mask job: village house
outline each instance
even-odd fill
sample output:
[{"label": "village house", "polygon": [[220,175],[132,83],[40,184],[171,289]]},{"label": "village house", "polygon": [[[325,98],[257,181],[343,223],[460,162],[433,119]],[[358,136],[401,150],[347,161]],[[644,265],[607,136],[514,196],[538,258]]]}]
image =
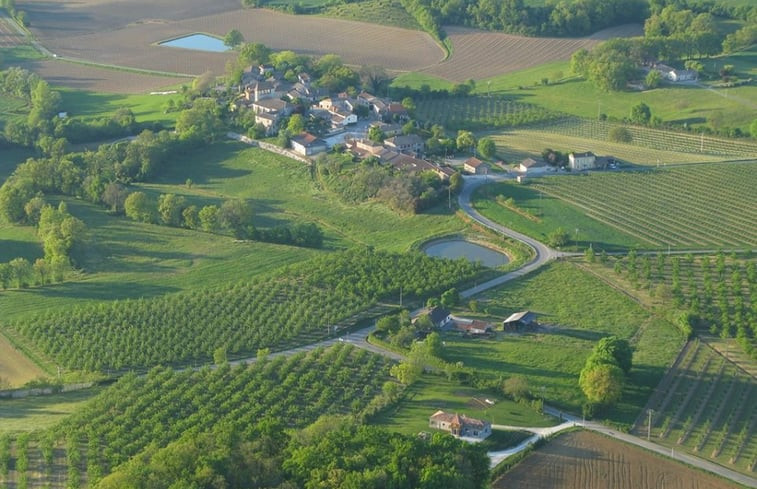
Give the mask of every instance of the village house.
[{"label": "village house", "polygon": [[549,168],[546,162],[542,159],[526,158],[519,164],[517,168],[519,172],[529,174],[541,173],[545,171]]},{"label": "village house", "polygon": [[537,317],[535,313],[528,311],[521,311],[523,312],[513,313],[503,321],[503,330],[508,331],[515,332],[533,328],[538,326]]},{"label": "village house", "polygon": [[428,316],[431,321],[432,325],[436,328],[442,328],[449,324],[453,321],[452,316],[449,310],[441,306],[433,306],[429,311]]},{"label": "village house", "polygon": [[491,324],[484,321],[474,319],[472,320],[456,318],[455,321],[455,329],[462,334],[472,336],[485,336],[493,333],[493,328]]},{"label": "village house", "polygon": [[463,166],[463,170],[468,173],[473,174],[488,174],[489,166],[484,162],[475,157],[470,157],[464,162]]},{"label": "village house", "polygon": [[572,152],[569,155],[569,168],[572,170],[578,171],[590,169],[594,169],[596,166],[596,155],[591,152],[576,153]]},{"label": "village house", "polygon": [[401,152],[419,156],[423,153],[425,146],[423,139],[419,136],[415,134],[411,134],[409,135],[400,135],[389,138],[384,141],[384,145],[389,148]]},{"label": "village house", "polygon": [[311,156],[328,150],[326,142],[307,132],[304,132],[290,139],[291,144],[293,151],[304,156]]},{"label": "village house", "polygon": [[487,421],[471,418],[463,414],[456,414],[448,413],[440,410],[429,417],[429,428],[442,430],[450,433],[456,437],[474,438],[482,440],[488,437],[491,433],[491,423]]},{"label": "village house", "polygon": [[380,121],[375,121],[370,124],[370,127],[376,127],[383,133],[385,137],[392,137],[398,135],[402,133],[402,129],[401,125],[394,123],[387,123]]}]

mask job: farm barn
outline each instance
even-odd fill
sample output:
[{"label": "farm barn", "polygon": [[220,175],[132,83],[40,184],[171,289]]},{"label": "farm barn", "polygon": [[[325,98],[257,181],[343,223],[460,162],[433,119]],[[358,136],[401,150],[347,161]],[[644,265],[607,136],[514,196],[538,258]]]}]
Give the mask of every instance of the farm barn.
[{"label": "farm barn", "polygon": [[503,331],[520,331],[524,329],[533,328],[538,326],[537,317],[535,313],[528,311],[521,311],[523,312],[513,313],[503,321]]}]

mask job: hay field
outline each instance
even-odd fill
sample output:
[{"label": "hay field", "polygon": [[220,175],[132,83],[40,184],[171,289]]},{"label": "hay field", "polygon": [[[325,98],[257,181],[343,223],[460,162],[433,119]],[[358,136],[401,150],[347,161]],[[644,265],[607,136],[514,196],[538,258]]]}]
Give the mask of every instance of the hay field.
[{"label": "hay field", "polygon": [[603,489],[608,488],[623,489],[729,489],[734,487],[733,483],[710,475],[635,447],[589,432],[573,432],[558,437],[543,448],[536,451],[493,484],[494,489],[514,488],[525,489]]},{"label": "hay field", "polygon": [[[430,36],[420,31],[328,18],[290,15],[262,9],[237,9],[200,17],[175,19],[167,17],[161,1],[159,8],[145,8],[140,19],[123,15],[96,15],[75,15],[79,8],[65,3],[50,2],[57,5],[57,9],[40,8],[28,11],[33,32],[48,49],[59,56],[86,60],[99,63],[175,73],[197,75],[209,70],[219,74],[223,73],[226,61],[235,58],[235,53],[210,53],[159,46],[160,41],[198,32],[222,36],[232,29],[238,29],[248,41],[262,42],[275,50],[292,50],[315,56],[332,53],[340,55],[346,63],[358,65],[373,64],[400,71],[417,70],[442,59],[443,52]],[[118,5],[107,3],[108,8],[116,9]],[[65,35],[61,35],[61,29],[69,29]]]},{"label": "hay field", "polygon": [[0,382],[9,384],[12,387],[19,387],[27,382],[46,375],[44,371],[22,353],[13,347],[9,341],[2,335],[0,335]]},{"label": "hay field", "polygon": [[190,78],[171,77],[119,70],[110,69],[53,59],[27,61],[22,64],[23,67],[38,74],[52,85],[100,92],[117,93],[139,93],[152,91],[179,84],[191,82]]},{"label": "hay field", "polygon": [[550,62],[568,60],[574,52],[581,48],[591,48],[603,40],[615,37],[625,37],[640,34],[640,25],[627,25],[600,31],[591,36],[583,38],[561,38],[529,37],[450,26],[444,27],[453,46],[453,54],[446,60],[422,71],[454,82],[463,82],[469,79],[482,79],[537,66]]}]

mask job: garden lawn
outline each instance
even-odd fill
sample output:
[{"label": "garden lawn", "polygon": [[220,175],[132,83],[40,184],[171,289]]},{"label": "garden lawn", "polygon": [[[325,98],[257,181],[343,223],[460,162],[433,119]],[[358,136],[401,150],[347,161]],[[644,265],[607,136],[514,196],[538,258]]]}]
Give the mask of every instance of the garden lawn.
[{"label": "garden lawn", "polygon": [[55,426],[64,418],[76,411],[79,406],[101,392],[101,388],[96,387],[65,393],[30,397],[18,399],[3,399],[0,403],[0,433],[42,430]]},{"label": "garden lawn", "polygon": [[[404,397],[397,405],[382,412],[369,422],[405,434],[414,435],[422,431],[429,431],[429,417],[439,409],[490,421],[494,424],[499,424],[528,427],[538,427],[551,426],[557,423],[555,419],[538,413],[530,406],[504,399],[502,394],[493,395],[488,392],[465,386],[440,376],[427,374],[407,390]],[[494,406],[482,408],[480,403],[471,402],[473,398],[495,400]]]},{"label": "garden lawn", "polygon": [[[549,234],[558,228],[564,229],[570,236],[570,243],[564,248],[570,250],[582,250],[592,246],[595,251],[605,250],[610,251],[649,247],[648,243],[586,216],[581,210],[556,198],[549,196],[530,186],[509,182],[503,182],[482,187],[476,190],[473,197],[473,205],[481,213],[494,221],[545,242]],[[530,219],[521,214],[506,207],[495,200],[498,195],[506,199],[512,197],[517,208],[530,214],[537,220]]]},{"label": "garden lawn", "polygon": [[613,335],[629,340],[635,349],[634,364],[620,404],[600,415],[615,421],[632,424],[662,377],[667,366],[672,363],[682,344],[682,338],[672,325],[653,316],[626,296],[569,262],[557,262],[526,278],[486,293],[478,299],[480,305],[489,315],[504,318],[516,311],[529,310],[535,312],[542,327],[536,332],[519,334],[498,332],[495,339],[466,339],[450,333],[445,338],[444,360],[451,362],[461,362],[493,380],[516,375],[526,376],[533,396],[544,397],[546,403],[579,414],[585,399],[578,385],[579,373],[596,342],[602,337]]}]

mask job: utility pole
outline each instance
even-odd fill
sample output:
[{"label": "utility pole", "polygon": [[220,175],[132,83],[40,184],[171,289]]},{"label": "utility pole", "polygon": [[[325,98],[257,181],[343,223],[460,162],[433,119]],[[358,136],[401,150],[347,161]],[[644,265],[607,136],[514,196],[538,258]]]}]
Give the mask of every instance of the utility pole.
[{"label": "utility pole", "polygon": [[400,294],[399,299],[400,307],[402,307],[402,286],[400,286]]},{"label": "utility pole", "polygon": [[655,412],[651,409],[647,409],[648,417],[648,427],[647,440],[650,441],[651,436],[651,432],[652,416]]},{"label": "utility pole", "polygon": [[448,186],[448,206],[450,210],[451,208],[451,188],[449,184]]}]

